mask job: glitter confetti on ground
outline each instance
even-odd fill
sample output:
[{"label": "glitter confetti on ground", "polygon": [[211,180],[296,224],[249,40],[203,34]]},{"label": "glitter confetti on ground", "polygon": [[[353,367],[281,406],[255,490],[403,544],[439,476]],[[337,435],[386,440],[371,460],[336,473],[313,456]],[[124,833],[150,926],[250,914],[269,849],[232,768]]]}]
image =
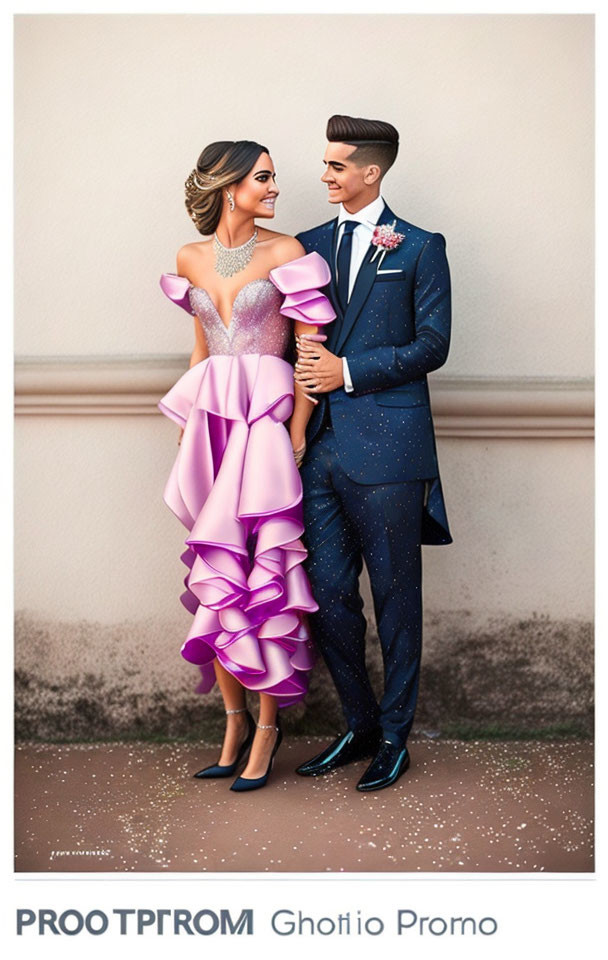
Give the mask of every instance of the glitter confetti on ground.
[{"label": "glitter confetti on ground", "polygon": [[586,742],[467,742],[440,740],[411,741],[412,767],[393,787],[371,794],[358,794],[353,787],[367,764],[361,761],[320,778],[301,778],[293,772],[297,765],[320,750],[328,740],[305,737],[282,744],[267,787],[244,795],[229,792],[230,780],[203,781],[192,779],[193,772],[217,759],[217,744],[19,744],[16,753],[16,854],[16,871],[159,871],[289,871],[576,872],[593,870],[593,746]]}]

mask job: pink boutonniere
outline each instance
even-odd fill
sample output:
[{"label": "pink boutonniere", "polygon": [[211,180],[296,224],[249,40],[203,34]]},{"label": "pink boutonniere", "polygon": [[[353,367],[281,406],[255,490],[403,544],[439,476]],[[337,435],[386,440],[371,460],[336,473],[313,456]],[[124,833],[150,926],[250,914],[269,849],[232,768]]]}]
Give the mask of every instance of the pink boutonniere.
[{"label": "pink boutonniere", "polygon": [[379,269],[387,252],[396,249],[401,243],[405,239],[405,235],[395,231],[396,221],[395,219],[391,225],[386,224],[381,226],[376,226],[370,243],[377,248],[370,262],[373,262],[381,253],[378,265]]}]

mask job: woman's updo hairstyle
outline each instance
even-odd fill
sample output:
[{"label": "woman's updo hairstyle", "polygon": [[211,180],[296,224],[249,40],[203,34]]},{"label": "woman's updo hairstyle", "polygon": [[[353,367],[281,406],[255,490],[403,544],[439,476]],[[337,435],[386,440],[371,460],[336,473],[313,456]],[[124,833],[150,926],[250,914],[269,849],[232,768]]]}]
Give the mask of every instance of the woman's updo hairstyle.
[{"label": "woman's updo hairstyle", "polygon": [[220,219],[223,203],[222,192],[228,185],[240,182],[251,170],[262,153],[269,153],[265,146],[252,141],[242,140],[240,141],[220,141],[209,144],[200,154],[196,167],[189,176],[185,184],[186,198],[185,202],[186,208],[198,231],[203,235],[209,235],[215,232]]}]

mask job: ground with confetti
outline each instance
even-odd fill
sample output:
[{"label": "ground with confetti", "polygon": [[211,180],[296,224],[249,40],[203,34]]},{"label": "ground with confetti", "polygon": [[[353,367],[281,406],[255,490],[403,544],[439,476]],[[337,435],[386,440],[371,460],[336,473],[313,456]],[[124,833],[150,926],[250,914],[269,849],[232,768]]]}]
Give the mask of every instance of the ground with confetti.
[{"label": "ground with confetti", "polygon": [[218,745],[183,743],[19,744],[16,751],[15,868],[18,872],[113,871],[129,872],[214,871],[414,872],[584,872],[593,870],[593,745],[586,741],[489,741],[419,740],[411,741],[412,766],[396,785],[377,793],[360,794],[353,788],[366,763],[353,764],[320,778],[301,778],[293,772],[297,765],[320,749],[328,740],[303,737],[283,743],[266,789],[242,795],[229,792],[230,780],[198,781],[191,774],[217,758]]}]

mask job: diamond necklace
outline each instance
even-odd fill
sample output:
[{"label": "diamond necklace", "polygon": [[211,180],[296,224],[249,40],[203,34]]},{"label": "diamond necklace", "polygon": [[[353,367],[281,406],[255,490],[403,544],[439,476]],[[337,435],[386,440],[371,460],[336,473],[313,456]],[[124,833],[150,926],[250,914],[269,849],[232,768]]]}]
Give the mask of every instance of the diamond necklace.
[{"label": "diamond necklace", "polygon": [[248,264],[252,258],[258,232],[256,227],[251,238],[242,245],[235,247],[225,247],[218,238],[214,233],[215,271],[223,277],[229,277],[243,270]]}]

